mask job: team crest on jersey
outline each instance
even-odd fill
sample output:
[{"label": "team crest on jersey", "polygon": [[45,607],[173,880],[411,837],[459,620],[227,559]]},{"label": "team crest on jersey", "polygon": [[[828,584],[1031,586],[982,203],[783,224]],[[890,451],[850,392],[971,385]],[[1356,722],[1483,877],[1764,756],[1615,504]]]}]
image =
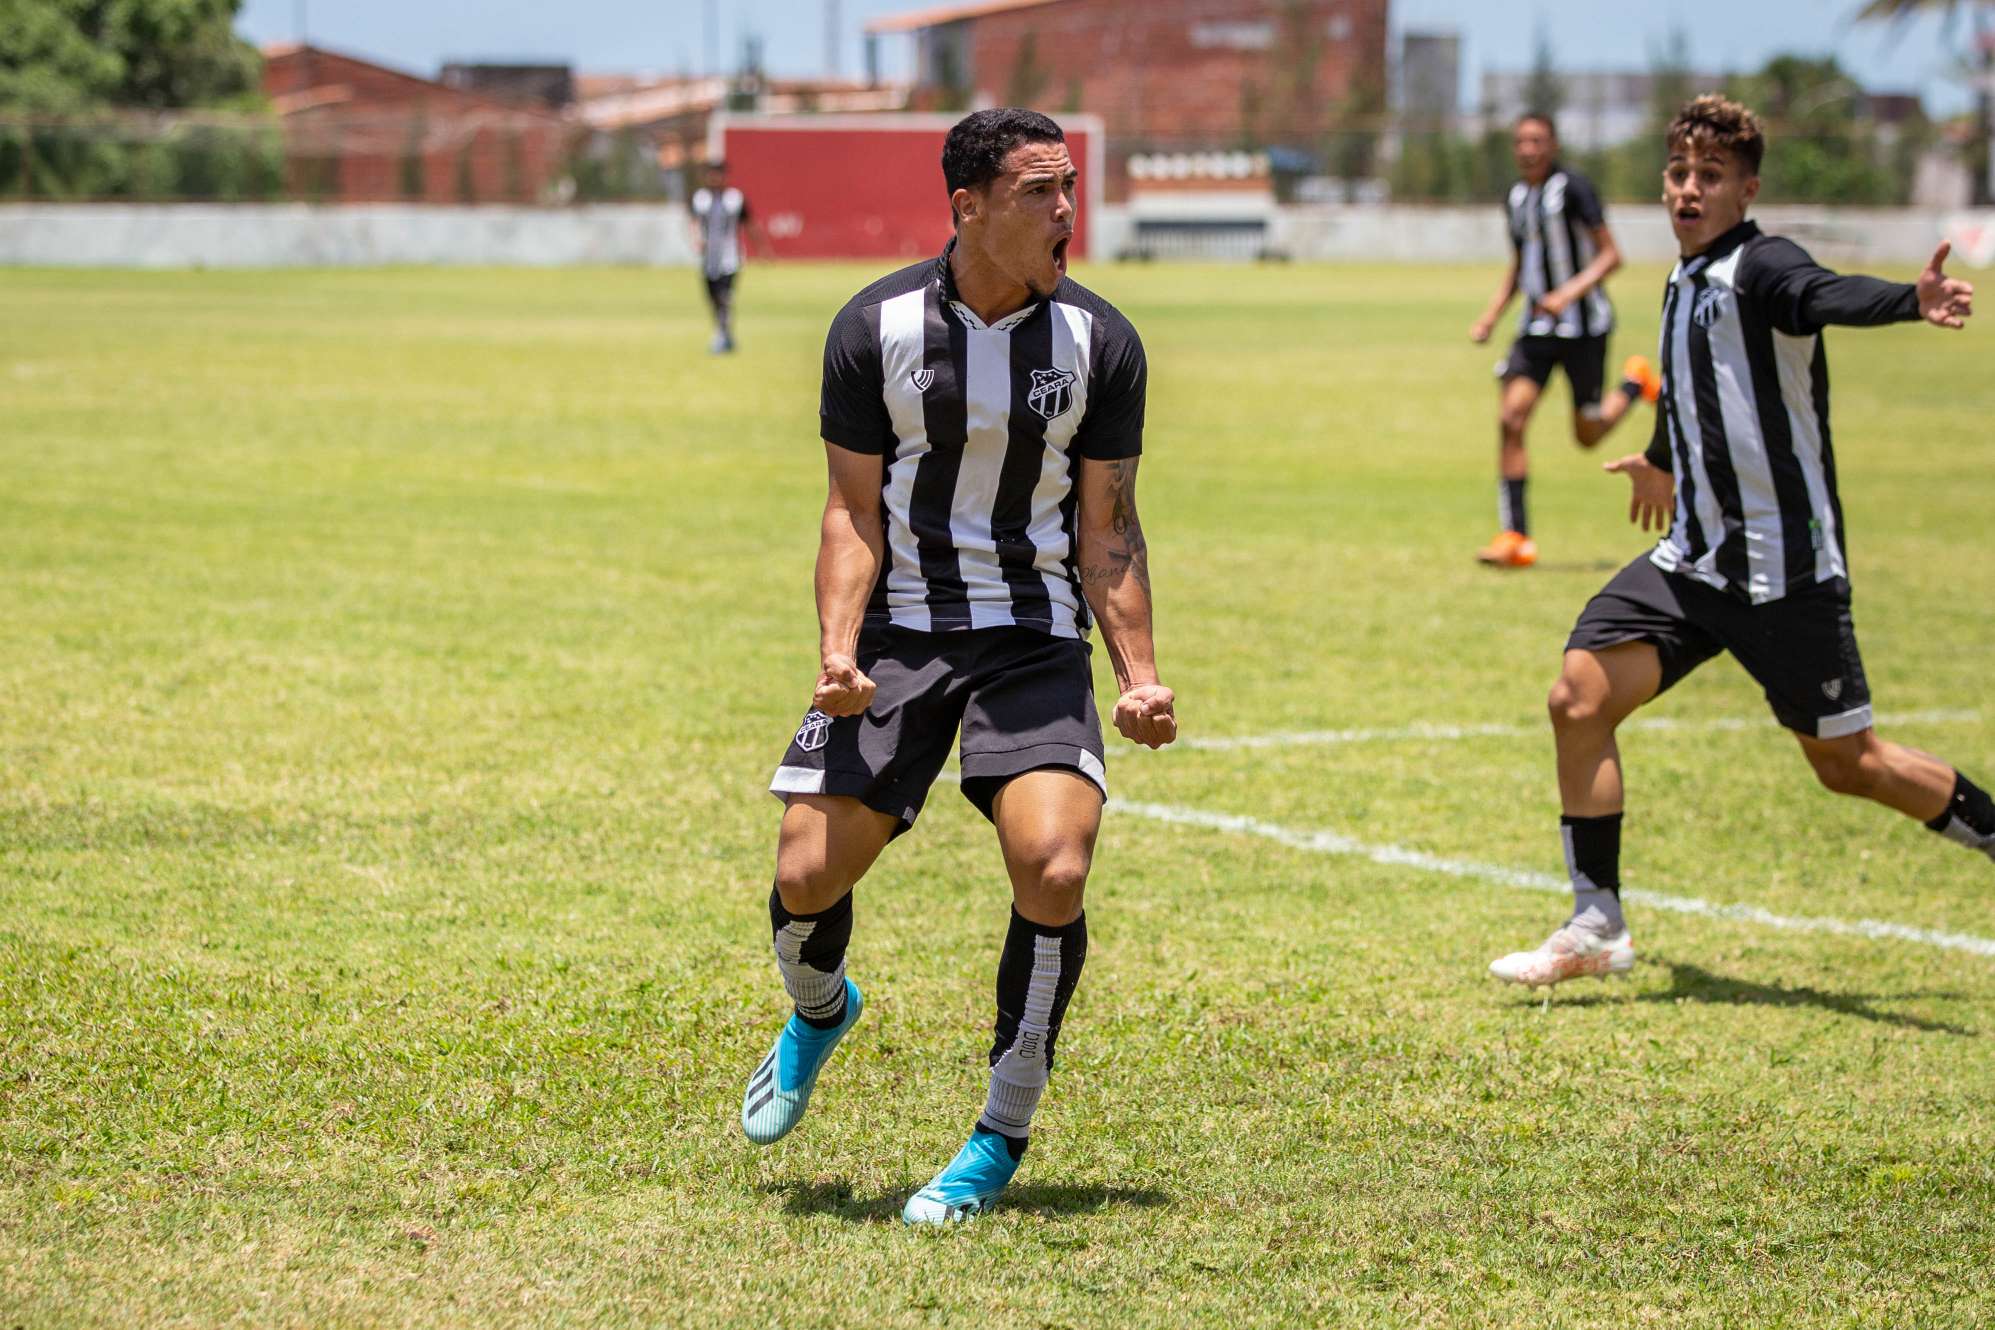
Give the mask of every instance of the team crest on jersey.
[{"label": "team crest on jersey", "polygon": [[910,379],[917,392],[924,394],[934,381],[934,371],[925,368],[912,371]]},{"label": "team crest on jersey", "polygon": [[830,717],[821,711],[814,709],[807,713],[795,736],[795,743],[802,752],[814,752],[824,747],[832,721]]},{"label": "team crest on jersey", "polygon": [[1843,680],[1838,678],[1822,683],[1821,689],[1826,698],[1833,702],[1839,700],[1843,690]]},{"label": "team crest on jersey", "polygon": [[1708,329],[1722,317],[1724,311],[1725,291],[1719,287],[1707,287],[1697,295],[1692,314],[1693,321],[1700,327]]},{"label": "team crest on jersey", "polygon": [[1050,421],[1067,411],[1072,405],[1072,388],[1077,376],[1071,371],[1055,369],[1036,369],[1031,371],[1031,386],[1027,395],[1028,404],[1045,419]]}]

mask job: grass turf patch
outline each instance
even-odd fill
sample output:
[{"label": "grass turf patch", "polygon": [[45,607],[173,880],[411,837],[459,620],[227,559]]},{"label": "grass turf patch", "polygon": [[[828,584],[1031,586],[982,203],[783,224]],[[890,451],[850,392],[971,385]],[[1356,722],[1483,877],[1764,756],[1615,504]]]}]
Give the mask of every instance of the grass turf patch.
[{"label": "grass turf patch", "polygon": [[[814,665],[809,571],[823,482],[814,406],[823,327],[868,270],[785,266],[745,277],[738,357],[707,358],[697,284],[687,273],[409,271],[255,274],[0,273],[0,567],[0,1315],[27,1324],[1002,1323],[1978,1323],[1989,1319],[1993,963],[1982,957],[1636,910],[1642,962],[1628,982],[1564,989],[1547,1009],[1482,977],[1490,956],[1537,940],[1560,916],[1557,898],[1110,813],[1090,894],[1093,943],[1032,1153],[1006,1206],[962,1232],[904,1233],[897,1206],[952,1153],[979,1105],[1005,894],[989,828],[945,785],[860,891],[852,967],[870,1000],[795,1137],[756,1152],[733,1125],[741,1085],[782,1013],[764,915],[776,806],[760,791],[804,705]],[[1643,545],[1599,460],[1646,443],[1647,408],[1594,456],[1573,450],[1556,387],[1532,432],[1540,569],[1510,577],[1471,564],[1493,518],[1491,351],[1460,339],[1492,276],[1475,268],[1151,268],[1082,273],[1135,320],[1153,363],[1143,504],[1158,584],[1161,658],[1190,736],[1509,722],[1530,734],[1115,756],[1114,793],[1496,865],[1557,872],[1556,801],[1541,699],[1583,599]],[[1987,615],[1960,575],[1987,555],[1995,401],[1975,340],[1903,328],[1829,334],[1860,631],[1880,712],[1969,711],[1899,735],[1995,777]],[[1773,723],[1628,735],[1630,881],[1719,902],[1995,935],[1989,865],[1878,809],[1832,799]],[[1721,659],[1654,708],[1674,720],[1765,717],[1755,687]],[[1656,270],[1620,276],[1616,354],[1652,344]]]}]

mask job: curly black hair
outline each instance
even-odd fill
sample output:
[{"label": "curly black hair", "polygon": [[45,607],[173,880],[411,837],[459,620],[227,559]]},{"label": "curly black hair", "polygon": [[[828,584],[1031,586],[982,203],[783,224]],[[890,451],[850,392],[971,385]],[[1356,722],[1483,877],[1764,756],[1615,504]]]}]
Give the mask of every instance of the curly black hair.
[{"label": "curly black hair", "polygon": [[1004,161],[1014,148],[1025,143],[1065,143],[1064,133],[1054,121],[1041,113],[1021,108],[993,108],[972,113],[957,123],[950,131],[944,143],[941,160],[947,190],[951,198],[957,189],[976,189],[988,184],[1002,174]]}]

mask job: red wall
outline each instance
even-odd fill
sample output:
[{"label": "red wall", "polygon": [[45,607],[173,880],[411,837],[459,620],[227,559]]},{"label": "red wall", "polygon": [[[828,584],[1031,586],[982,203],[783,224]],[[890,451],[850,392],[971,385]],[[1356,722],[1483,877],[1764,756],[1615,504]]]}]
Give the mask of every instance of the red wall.
[{"label": "red wall", "polygon": [[[882,119],[880,126],[779,127],[753,123],[725,123],[720,130],[731,183],[742,191],[777,257],[805,259],[896,258],[912,261],[939,253],[950,234],[950,216],[939,159],[947,125],[899,126]],[[1090,134],[1085,130],[1067,130],[1069,151],[1084,176],[1089,168]],[[1084,178],[1074,248],[1076,257],[1087,255],[1089,184]]]}]

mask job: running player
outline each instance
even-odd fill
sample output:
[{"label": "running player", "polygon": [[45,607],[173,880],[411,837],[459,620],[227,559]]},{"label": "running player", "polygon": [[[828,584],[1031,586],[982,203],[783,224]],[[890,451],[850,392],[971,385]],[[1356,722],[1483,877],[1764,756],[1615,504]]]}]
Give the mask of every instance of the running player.
[{"label": "running player", "polygon": [[1623,784],[1615,731],[1627,715],[1727,649],[1762,687],[1775,718],[1793,732],[1820,781],[1835,793],[1864,797],[1915,818],[1950,840],[1995,859],[1995,808],[1987,791],[1937,757],[1879,738],[1853,627],[1842,515],[1830,436],[1825,328],[1918,321],[1957,330],[1971,314],[1972,287],[1944,275],[1945,243],[1912,285],[1831,273],[1787,239],[1764,234],[1745,215],[1759,188],[1764,135],[1753,112],[1713,94],[1686,104],[1668,127],[1664,198],[1682,257],[1667,282],[1661,323],[1662,400],[1651,448],[1606,465],[1633,483],[1632,519],[1668,529],[1656,549],[1619,572],[1579,615],[1549,700],[1562,805],[1562,838],[1576,902],[1570,919],[1539,947],[1492,962],[1497,978],[1534,986],[1631,969],[1635,955],[1618,897]]},{"label": "running player", "polygon": [[1521,291],[1524,297],[1517,338],[1496,371],[1500,380],[1499,533],[1476,557],[1493,567],[1529,567],[1537,561],[1537,547],[1530,534],[1526,496],[1528,469],[1525,432],[1553,369],[1564,368],[1573,396],[1573,433],[1581,447],[1593,447],[1618,424],[1638,396],[1654,402],[1660,383],[1646,358],[1632,355],[1624,364],[1619,389],[1603,398],[1607,343],[1614,315],[1602,283],[1620,266],[1621,256],[1590,180],[1559,162],[1556,131],[1550,116],[1534,112],[1521,117],[1514,128],[1513,151],[1520,178],[1509,190],[1505,206],[1514,255],[1500,288],[1470,330],[1472,341],[1485,344],[1510,300]]},{"label": "running player", "polygon": [[892,839],[911,827],[961,731],[961,792],[994,824],[1013,894],[1009,930],[999,962],[987,1099],[962,1150],[904,1209],[909,1224],[969,1218],[993,1203],[1019,1166],[1088,944],[1082,898],[1107,788],[1087,643],[1091,619],[1098,619],[1119,689],[1113,720],[1125,738],[1156,748],[1175,738],[1174,698],[1155,668],[1146,542],[1134,501],[1148,373],[1140,340],[1119,312],[1065,276],[1075,220],[1075,169],[1058,125],[1030,110],[996,109],[971,114],[948,133],[941,159],[956,233],[941,255],[883,278],[854,297],[831,324],[820,407],[831,481],[815,575],[822,663],[812,703],[770,787],[785,803],[770,910],[778,968],[795,1010],[746,1084],[741,1125],[754,1142],[774,1143],[800,1121],[825,1058],[861,1015],[861,992],[844,974],[854,886]]},{"label": "running player", "polygon": [[760,240],[759,227],[741,190],[728,184],[726,162],[715,159],[705,167],[705,183],[690,199],[696,249],[701,257],[702,273],[716,329],[709,349],[717,355],[735,350],[733,327],[734,288],[745,257],[745,232],[753,231]]}]

